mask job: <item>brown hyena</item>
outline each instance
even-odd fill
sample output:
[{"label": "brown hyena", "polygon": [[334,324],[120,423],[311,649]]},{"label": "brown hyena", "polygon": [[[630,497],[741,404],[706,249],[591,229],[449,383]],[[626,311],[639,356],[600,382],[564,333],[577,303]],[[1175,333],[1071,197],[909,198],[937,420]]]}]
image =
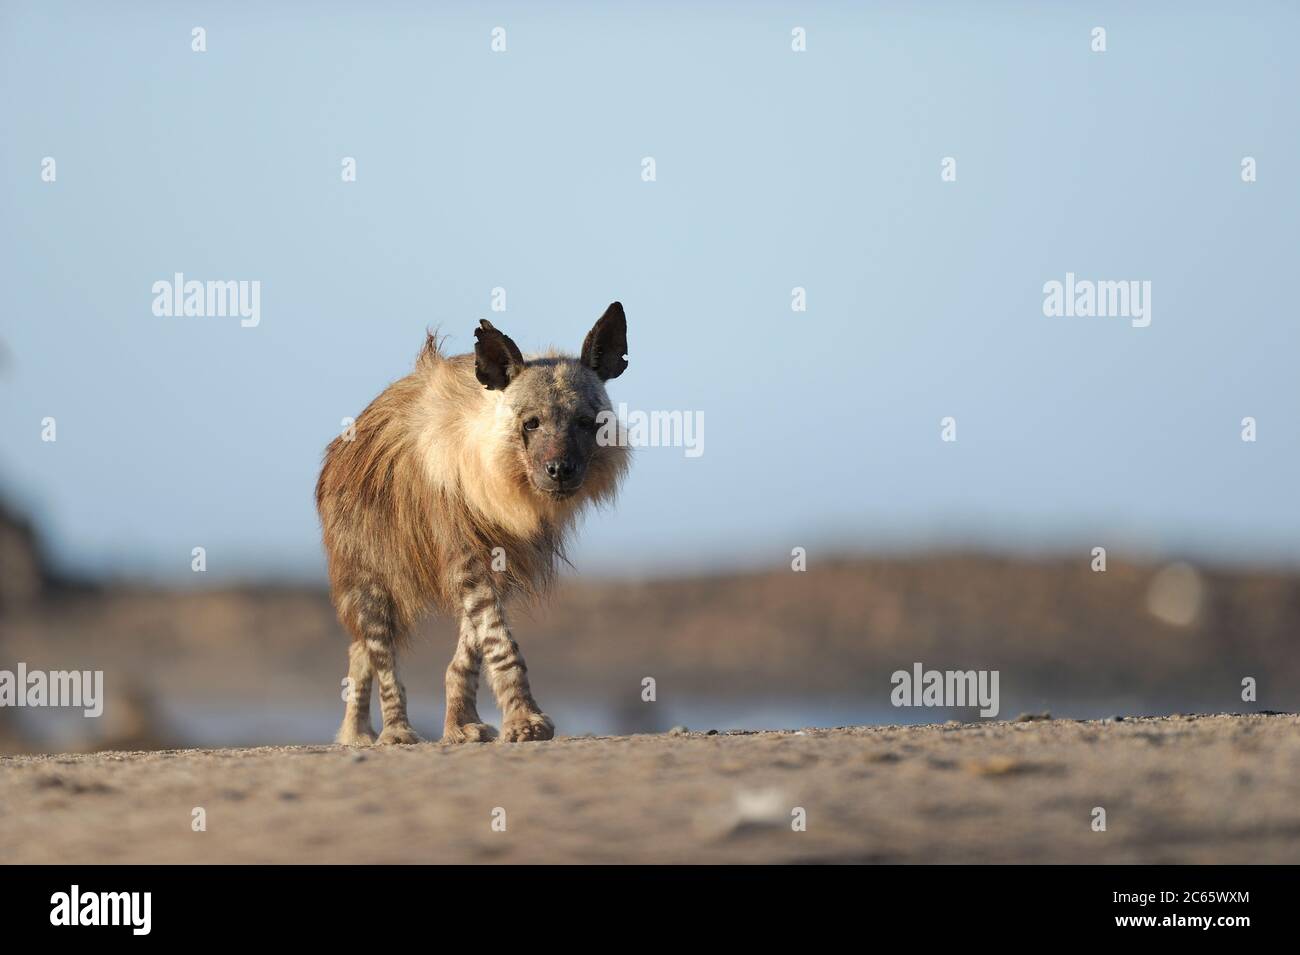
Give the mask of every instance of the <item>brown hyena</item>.
[{"label": "brown hyena", "polygon": [[445,742],[489,741],[498,733],[480,720],[475,704],[482,663],[502,712],[502,741],[550,740],[555,728],[533,699],[522,658],[504,617],[503,604],[513,594],[540,595],[553,580],[566,535],[583,505],[612,501],[628,463],[628,452],[603,384],[627,368],[626,320],[622,306],[615,301],[589,332],[578,358],[552,354],[525,359],[512,339],[482,320],[473,355],[444,356],[430,335],[412,373],[389,386],[363,411],[352,429],[329,444],[316,492],[335,608],[351,639],[347,708],[336,740],[347,745],[375,742],[369,715],[372,679],[378,681],[383,725],[379,744],[419,742],[408,722],[404,690],[396,672],[396,652],[420,616],[431,608],[460,617],[459,640],[446,677]]}]

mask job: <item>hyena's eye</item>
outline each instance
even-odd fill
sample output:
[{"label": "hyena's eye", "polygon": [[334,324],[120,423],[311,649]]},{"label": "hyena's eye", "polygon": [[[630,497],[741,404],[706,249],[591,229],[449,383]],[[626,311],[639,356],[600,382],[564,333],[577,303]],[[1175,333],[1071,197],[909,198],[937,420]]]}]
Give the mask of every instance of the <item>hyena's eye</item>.
[{"label": "hyena's eye", "polygon": [[524,422],[523,427],[525,431],[536,431],[540,426],[540,419],[535,416],[529,418]]}]

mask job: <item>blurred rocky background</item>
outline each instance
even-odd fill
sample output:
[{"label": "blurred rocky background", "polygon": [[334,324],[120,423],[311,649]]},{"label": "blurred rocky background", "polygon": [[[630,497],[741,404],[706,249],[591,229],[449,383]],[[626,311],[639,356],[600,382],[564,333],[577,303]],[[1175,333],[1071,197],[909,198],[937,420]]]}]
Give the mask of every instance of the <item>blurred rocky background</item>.
[{"label": "blurred rocky background", "polygon": [[[549,605],[517,608],[513,621],[540,701],[567,734],[661,731],[682,723],[696,729],[972,719],[975,712],[892,708],[890,674],[919,662],[934,669],[998,669],[1003,719],[1027,712],[1083,717],[1297,709],[1300,700],[1300,575],[1292,571],[1225,569],[1178,562],[1130,563],[1111,557],[1105,572],[1095,572],[1088,553],[1044,560],[958,553],[889,558],[823,555],[812,550],[805,573],[777,564],[767,571],[662,579],[565,578]],[[338,719],[346,640],[324,590],[300,585],[183,590],[62,579],[48,568],[36,535],[20,515],[0,510],[0,669],[103,670],[106,704],[97,720],[69,710],[0,708],[0,747],[9,752],[329,741]],[[402,664],[416,728],[435,738],[441,727],[442,679],[456,633],[450,621],[434,619],[421,628]],[[1257,700],[1242,700],[1242,680],[1256,680]],[[655,702],[642,700],[645,678],[655,680]]]}]

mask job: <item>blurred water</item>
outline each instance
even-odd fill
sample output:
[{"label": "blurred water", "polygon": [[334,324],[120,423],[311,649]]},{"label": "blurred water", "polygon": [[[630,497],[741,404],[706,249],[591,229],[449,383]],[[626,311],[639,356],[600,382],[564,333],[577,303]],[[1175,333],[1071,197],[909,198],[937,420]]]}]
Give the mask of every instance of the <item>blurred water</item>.
[{"label": "blurred water", "polygon": [[[618,706],[599,700],[556,700],[545,706],[562,736],[617,735],[664,732],[681,724],[693,731],[768,730],[942,723],[951,720],[978,722],[977,709],[897,708],[848,698],[786,699],[705,699]],[[323,744],[332,741],[342,715],[342,704],[162,701],[157,711],[159,737],[171,745],[206,748],[267,745]],[[1222,701],[1163,701],[1135,698],[1069,701],[1018,698],[1004,701],[997,719],[1012,720],[1020,713],[1050,713],[1054,718],[1077,719],[1168,715],[1172,713],[1253,712],[1259,708],[1225,706]],[[76,710],[12,710],[19,728],[33,748],[52,752],[78,750],[101,744],[107,725],[98,720],[84,720]],[[443,701],[433,698],[409,703],[410,722],[425,739],[435,740],[442,734]],[[484,721],[500,727],[500,714],[493,705],[479,707]],[[381,725],[376,708],[371,720],[377,730]]]},{"label": "blurred water", "polygon": [[[777,703],[752,701],[642,704],[640,709],[622,708],[595,701],[560,701],[544,706],[562,736],[616,735],[661,732],[682,724],[693,730],[768,729],[792,729],[866,724],[931,722],[948,718],[934,710],[898,710],[851,701],[795,701]],[[316,706],[305,705],[254,707],[219,704],[186,704],[164,707],[173,731],[191,745],[208,746],[321,743],[331,741],[342,716],[342,705]],[[440,737],[444,710],[440,701],[409,704],[411,723],[426,739]],[[500,727],[500,715],[494,706],[479,706],[482,719]],[[377,729],[382,725],[376,712],[372,722]]]},{"label": "blurred water", "polygon": [[[691,700],[623,707],[596,701],[555,701],[544,706],[562,736],[613,735],[664,732],[681,724],[693,731],[800,729],[871,725],[917,725],[951,720],[978,721],[976,709],[898,708],[851,699],[793,699],[789,700]],[[187,704],[165,707],[174,732],[193,746],[216,746],[279,744],[318,744],[332,740],[342,715],[341,706],[233,706],[226,704]],[[1131,716],[1165,715],[1176,712],[1222,712],[1223,705],[1193,705],[1125,699],[1098,701],[1078,701],[1049,706],[1043,701],[1015,701],[1015,706],[1004,703],[998,719],[1013,719],[1020,713],[1050,713],[1056,718],[1097,719],[1118,715]],[[409,704],[412,725],[428,740],[441,736],[443,705],[436,700]],[[500,727],[500,713],[492,706],[479,706],[483,720]],[[377,730],[381,724],[375,712],[373,722]]]}]

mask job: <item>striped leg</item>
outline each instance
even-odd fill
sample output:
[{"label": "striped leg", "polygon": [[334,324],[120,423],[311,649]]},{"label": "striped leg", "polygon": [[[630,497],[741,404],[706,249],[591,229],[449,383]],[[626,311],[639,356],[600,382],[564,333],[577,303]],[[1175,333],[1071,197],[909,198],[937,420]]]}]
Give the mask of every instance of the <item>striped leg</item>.
[{"label": "striped leg", "polygon": [[377,740],[379,745],[419,743],[421,739],[410,726],[407,714],[405,690],[397,676],[395,648],[392,641],[374,637],[367,644],[379,687],[383,728]]},{"label": "striped leg", "polygon": [[345,703],[345,712],[342,724],[336,738],[336,742],[345,745],[366,745],[374,742],[375,738],[370,719],[370,704],[373,673],[369,653],[363,641],[355,640],[349,646],[348,692]]},{"label": "striped leg", "polygon": [[477,633],[478,648],[487,667],[489,681],[502,713],[501,742],[511,742],[551,739],[554,735],[554,724],[540,709],[532,697],[524,661],[506,623],[502,606],[496,592],[487,580],[468,581],[464,593],[464,607],[467,620]]},{"label": "striped leg", "polygon": [[498,737],[496,728],[482,722],[478,714],[476,705],[481,658],[475,628],[468,617],[462,617],[458,643],[454,656],[446,673],[446,712],[443,743],[488,742]]},{"label": "striped leg", "polygon": [[409,725],[406,708],[406,693],[396,673],[396,642],[399,636],[395,605],[391,597],[382,586],[372,583],[349,594],[348,605],[354,615],[355,632],[364,642],[379,690],[383,728],[377,740],[378,744],[417,743],[421,740]]}]

